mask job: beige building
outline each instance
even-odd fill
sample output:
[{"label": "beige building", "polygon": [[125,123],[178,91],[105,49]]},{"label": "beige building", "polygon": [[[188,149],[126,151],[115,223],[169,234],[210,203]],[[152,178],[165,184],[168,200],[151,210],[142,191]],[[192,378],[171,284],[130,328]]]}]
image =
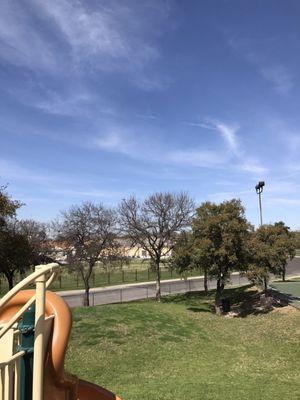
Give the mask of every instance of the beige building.
[{"label": "beige building", "polygon": [[[132,258],[134,258],[149,259],[150,257],[149,253],[141,247],[138,245],[131,246],[129,241],[125,239],[120,239],[120,244],[123,251],[124,256]],[[163,258],[169,258],[173,252],[168,249],[169,248],[164,248],[162,253],[163,253],[162,259]]]},{"label": "beige building", "polygon": [[[122,238],[123,239],[119,239],[120,248],[119,249],[124,257],[135,258],[145,259],[149,259],[150,257],[149,253],[140,246],[138,245],[131,245],[130,241]],[[67,245],[63,242],[57,242],[53,241],[53,242],[47,244],[48,247],[52,249],[52,256],[63,264],[66,260],[66,255]],[[162,260],[170,257],[172,253],[168,248],[164,248],[162,253],[163,253]]]}]

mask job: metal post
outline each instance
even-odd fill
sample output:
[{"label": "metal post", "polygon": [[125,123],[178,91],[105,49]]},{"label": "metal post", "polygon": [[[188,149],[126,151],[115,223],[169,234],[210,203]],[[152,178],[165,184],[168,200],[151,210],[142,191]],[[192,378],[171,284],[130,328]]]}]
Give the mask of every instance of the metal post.
[{"label": "metal post", "polygon": [[262,206],[261,195],[263,191],[263,187],[265,186],[265,182],[264,181],[260,181],[255,187],[256,191],[259,197],[259,202],[260,218],[260,226],[264,225],[263,224],[262,213]]},{"label": "metal post", "polygon": [[22,358],[21,356],[20,363],[20,374],[19,376],[20,388],[19,392],[20,396],[19,400],[32,400],[33,369],[33,359],[34,337],[35,313],[35,306],[33,303],[23,315],[22,320],[18,323],[18,328],[20,332],[20,344],[19,351],[26,351]]},{"label": "metal post", "polygon": [[262,209],[261,194],[261,190],[259,193],[259,200],[260,216],[260,223],[261,227],[263,225],[262,214]]},{"label": "metal post", "polygon": [[[33,393],[32,400],[43,400],[43,390],[44,368],[43,350],[44,346],[44,332],[45,310],[45,276],[44,274],[36,279],[36,301],[35,324],[34,354],[33,365]],[[44,267],[42,266],[37,266],[36,271]]]}]

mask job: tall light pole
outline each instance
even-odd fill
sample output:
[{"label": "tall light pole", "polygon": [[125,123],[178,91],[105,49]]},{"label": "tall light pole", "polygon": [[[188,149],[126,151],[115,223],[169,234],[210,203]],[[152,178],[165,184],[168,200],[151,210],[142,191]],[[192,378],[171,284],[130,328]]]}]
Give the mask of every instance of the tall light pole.
[{"label": "tall light pole", "polygon": [[259,181],[257,185],[255,187],[257,195],[258,193],[259,198],[259,202],[260,216],[260,224],[262,227],[263,222],[262,217],[262,208],[261,195],[263,191],[263,187],[265,186],[265,182],[263,181]]}]

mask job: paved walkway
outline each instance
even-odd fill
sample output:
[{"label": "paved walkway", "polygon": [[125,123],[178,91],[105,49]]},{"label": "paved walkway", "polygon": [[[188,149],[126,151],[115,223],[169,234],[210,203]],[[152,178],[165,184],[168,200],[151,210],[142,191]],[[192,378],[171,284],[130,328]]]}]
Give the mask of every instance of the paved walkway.
[{"label": "paved walkway", "polygon": [[285,300],[290,304],[294,306],[299,309],[300,309],[300,281],[294,281],[296,282],[289,281],[291,282],[271,282],[270,287],[276,295],[277,293],[277,297],[280,297]]},{"label": "paved walkway", "polygon": [[[125,302],[156,297],[155,296],[156,290],[155,285],[155,281],[150,282],[146,282],[94,288],[90,290],[90,305],[98,305]],[[161,291],[162,295],[166,295],[180,293],[185,293],[191,291],[199,291],[204,290],[203,276],[189,278],[186,280],[174,279],[161,281]],[[83,306],[84,290],[73,290],[71,291],[62,291],[56,292],[67,302],[70,307]],[[293,276],[300,276],[300,260],[299,258],[288,263],[286,278]],[[246,278],[241,277],[239,273],[232,273],[231,278],[230,285],[236,286],[249,284],[249,282]],[[214,289],[216,286],[216,280],[209,280],[209,289]]]}]

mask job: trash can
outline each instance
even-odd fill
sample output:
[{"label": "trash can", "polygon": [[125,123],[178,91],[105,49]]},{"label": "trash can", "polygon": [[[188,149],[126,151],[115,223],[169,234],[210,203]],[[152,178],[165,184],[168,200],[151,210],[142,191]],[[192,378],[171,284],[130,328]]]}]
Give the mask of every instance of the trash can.
[{"label": "trash can", "polygon": [[224,313],[230,312],[230,299],[228,298],[222,298],[222,309]]}]

